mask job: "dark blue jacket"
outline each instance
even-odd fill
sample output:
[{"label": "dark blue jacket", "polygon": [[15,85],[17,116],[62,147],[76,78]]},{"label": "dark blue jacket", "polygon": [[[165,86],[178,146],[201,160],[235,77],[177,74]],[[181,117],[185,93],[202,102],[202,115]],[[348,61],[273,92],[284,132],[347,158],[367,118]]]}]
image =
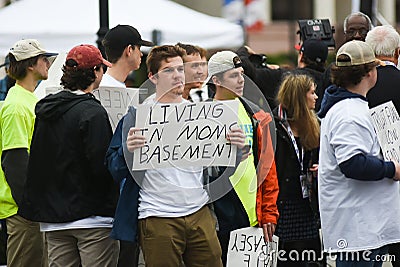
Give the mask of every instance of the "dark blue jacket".
[{"label": "dark blue jacket", "polygon": [[[136,242],[137,227],[138,219],[138,200],[140,187],[136,181],[132,176],[127,164],[128,160],[132,160],[132,154],[127,151],[126,143],[121,140],[125,140],[130,127],[134,126],[136,119],[136,109],[130,107],[128,113],[119,122],[113,136],[106,154],[106,164],[115,181],[119,183],[126,179],[122,186],[116,210],[111,237],[118,240]],[[136,171],[132,173],[136,179],[143,179],[145,171]]]}]

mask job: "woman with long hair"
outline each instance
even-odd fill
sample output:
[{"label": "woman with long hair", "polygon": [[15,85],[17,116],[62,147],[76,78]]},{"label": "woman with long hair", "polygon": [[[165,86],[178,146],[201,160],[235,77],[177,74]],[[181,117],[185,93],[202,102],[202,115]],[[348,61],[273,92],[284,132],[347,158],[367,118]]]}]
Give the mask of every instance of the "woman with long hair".
[{"label": "woman with long hair", "polygon": [[[319,226],[315,179],[317,172],[319,137],[320,132],[318,120],[314,111],[316,101],[318,97],[315,92],[316,87],[313,78],[304,74],[288,74],[282,81],[277,97],[279,105],[274,111],[277,135],[277,144],[275,156],[279,185],[278,208],[280,215],[275,233],[279,238],[279,249],[285,251],[283,255],[281,251],[278,267],[294,266],[298,267],[305,266],[321,266],[317,259],[321,256],[321,243],[319,237]],[[311,253],[302,253],[306,251]]]}]

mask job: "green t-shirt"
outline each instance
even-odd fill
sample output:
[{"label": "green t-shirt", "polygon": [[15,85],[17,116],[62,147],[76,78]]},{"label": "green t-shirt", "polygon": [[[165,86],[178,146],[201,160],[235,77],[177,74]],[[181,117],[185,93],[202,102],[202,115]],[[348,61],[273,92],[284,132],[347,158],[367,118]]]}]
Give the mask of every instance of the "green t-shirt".
[{"label": "green t-shirt", "polygon": [[[31,92],[16,84],[15,86],[10,89],[4,102],[0,110],[0,159],[2,151],[19,148],[25,148],[29,149],[31,142],[34,127],[35,117],[34,109],[38,100],[36,96]],[[12,196],[8,183],[7,183],[3,172],[0,167],[0,219],[9,217],[17,213],[18,208]]]},{"label": "green t-shirt", "polygon": [[[231,182],[234,186],[234,188],[240,199],[248,215],[250,221],[250,225],[253,226],[257,225],[256,203],[257,187],[257,178],[256,171],[254,163],[254,155],[251,153],[248,158],[241,162],[237,168],[235,172],[230,178]],[[238,119],[238,123],[239,127],[243,130],[246,136],[246,143],[252,147],[253,140],[253,129],[251,121],[242,103],[239,103]],[[251,147],[250,152],[253,152]]]}]

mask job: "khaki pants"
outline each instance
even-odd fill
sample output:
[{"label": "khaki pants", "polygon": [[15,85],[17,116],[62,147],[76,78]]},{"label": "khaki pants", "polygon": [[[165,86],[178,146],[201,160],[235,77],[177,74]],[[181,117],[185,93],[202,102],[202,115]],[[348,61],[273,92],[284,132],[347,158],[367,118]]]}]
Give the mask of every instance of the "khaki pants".
[{"label": "khaki pants", "polygon": [[8,237],[7,242],[7,267],[43,266],[47,266],[44,244],[43,234],[40,231],[39,223],[27,220],[18,215],[14,215],[6,219]]},{"label": "khaki pants", "polygon": [[195,213],[187,216],[175,218],[171,218],[151,217],[139,220],[139,238],[145,261],[147,267],[176,267],[181,265],[182,259],[186,267],[222,267],[221,254],[221,250],[216,233],[215,222],[208,207],[204,207]]},{"label": "khaki pants", "polygon": [[48,248],[49,264],[50,267],[76,267],[80,266],[85,267],[99,266],[110,267],[117,266],[119,250],[119,242],[109,237],[111,229],[109,228],[94,228],[92,229],[74,229],[68,230],[50,231],[45,233]]}]

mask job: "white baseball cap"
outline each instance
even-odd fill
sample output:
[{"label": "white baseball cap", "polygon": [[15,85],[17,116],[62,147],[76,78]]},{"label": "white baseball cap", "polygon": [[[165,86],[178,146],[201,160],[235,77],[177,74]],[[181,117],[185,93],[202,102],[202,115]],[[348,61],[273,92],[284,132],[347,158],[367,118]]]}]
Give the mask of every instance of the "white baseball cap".
[{"label": "white baseball cap", "polygon": [[206,83],[212,83],[211,79],[213,75],[237,68],[242,66],[242,62],[237,54],[231,51],[222,51],[216,53],[212,56],[211,57],[208,62],[208,72],[209,76],[206,81],[208,82]]}]

